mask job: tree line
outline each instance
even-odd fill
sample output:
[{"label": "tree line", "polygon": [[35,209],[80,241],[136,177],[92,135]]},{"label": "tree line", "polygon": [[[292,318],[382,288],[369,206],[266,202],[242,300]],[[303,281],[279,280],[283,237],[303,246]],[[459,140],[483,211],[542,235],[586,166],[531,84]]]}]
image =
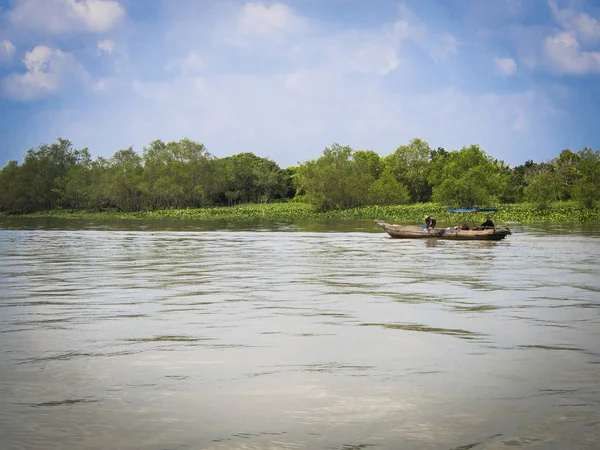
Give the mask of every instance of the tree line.
[{"label": "tree line", "polygon": [[531,202],[543,207],[555,201],[573,200],[591,208],[600,200],[600,152],[587,148],[576,152],[566,149],[549,162],[537,163],[531,160],[512,168],[500,160],[494,159],[477,145],[466,146],[458,150],[433,149],[423,140],[416,138],[383,158],[371,150],[357,150],[336,143],[325,149],[320,157],[283,169],[270,159],[246,152],[218,158],[209,153],[203,144],[186,139],[175,142],[152,141],[140,155],[131,148],[117,151],[112,157],[92,159],[88,149],[76,149],[69,140],[59,138],[56,143],[40,145],[27,151],[21,164],[11,160],[0,172],[0,211],[7,213],[27,213],[58,208],[70,209],[131,211],[230,205],[242,203],[289,201],[309,202],[322,211],[372,205],[388,205],[432,202],[459,207],[495,205],[505,203]]}]

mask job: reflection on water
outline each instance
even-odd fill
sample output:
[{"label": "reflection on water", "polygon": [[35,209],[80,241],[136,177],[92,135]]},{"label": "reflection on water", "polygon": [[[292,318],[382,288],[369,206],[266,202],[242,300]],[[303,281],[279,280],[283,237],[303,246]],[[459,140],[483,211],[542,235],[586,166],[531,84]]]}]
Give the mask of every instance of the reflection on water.
[{"label": "reflection on water", "polygon": [[600,277],[600,228],[511,224],[514,234],[501,242],[476,242],[393,240],[370,222],[247,223],[243,224],[188,222],[120,222],[2,219],[0,236],[0,448],[5,449],[189,449],[414,449],[599,448],[600,410]]},{"label": "reflection on water", "polygon": [[293,231],[316,232],[380,232],[381,228],[372,221],[358,220],[304,220],[291,222],[283,221],[242,221],[212,220],[208,221],[198,220],[157,220],[146,220],[128,219],[106,220],[43,218],[0,216],[0,227],[4,229],[35,230],[67,230],[78,231],[85,230],[108,231],[153,231],[157,232],[174,231],[249,231],[253,232],[276,231]]}]

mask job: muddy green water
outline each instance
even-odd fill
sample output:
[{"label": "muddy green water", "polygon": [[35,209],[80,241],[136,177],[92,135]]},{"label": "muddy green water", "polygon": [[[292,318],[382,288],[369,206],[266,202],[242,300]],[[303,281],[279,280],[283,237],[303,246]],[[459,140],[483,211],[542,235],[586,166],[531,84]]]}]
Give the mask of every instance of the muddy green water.
[{"label": "muddy green water", "polygon": [[391,240],[370,222],[312,222],[297,224],[244,224],[177,222],[108,222],[0,219],[0,449],[17,449],[455,449],[600,449],[600,227],[510,225],[515,233],[501,242],[474,242]]}]

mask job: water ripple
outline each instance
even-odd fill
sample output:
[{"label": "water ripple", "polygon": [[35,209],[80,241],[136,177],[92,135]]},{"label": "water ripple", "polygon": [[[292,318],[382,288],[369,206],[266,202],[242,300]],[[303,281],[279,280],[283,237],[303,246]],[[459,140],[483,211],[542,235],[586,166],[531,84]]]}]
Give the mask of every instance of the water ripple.
[{"label": "water ripple", "polygon": [[424,449],[597,448],[600,417],[600,297],[600,227],[566,231],[558,227],[514,225],[514,234],[500,242],[408,241],[390,239],[371,223],[265,224],[148,223],[94,222],[9,225],[0,230],[0,427],[3,449],[32,448],[208,449],[381,448]]}]

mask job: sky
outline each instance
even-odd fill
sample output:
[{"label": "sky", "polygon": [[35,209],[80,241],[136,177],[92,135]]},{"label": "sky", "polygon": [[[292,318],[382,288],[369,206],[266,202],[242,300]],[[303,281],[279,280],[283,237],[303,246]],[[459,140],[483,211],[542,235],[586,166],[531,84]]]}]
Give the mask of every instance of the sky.
[{"label": "sky", "polygon": [[94,158],[131,146],[140,153],[154,139],[169,141],[187,138],[203,143],[211,154],[220,157],[249,151],[288,167],[320,156],[324,148],[336,143],[387,155],[416,137],[449,151],[477,143],[491,156],[514,166],[529,160],[548,161],[565,149],[600,148],[600,0],[292,0],[270,1],[215,0],[0,0],[0,168],[12,159],[21,161],[27,149],[62,138],[70,139],[77,148],[87,147]]}]

